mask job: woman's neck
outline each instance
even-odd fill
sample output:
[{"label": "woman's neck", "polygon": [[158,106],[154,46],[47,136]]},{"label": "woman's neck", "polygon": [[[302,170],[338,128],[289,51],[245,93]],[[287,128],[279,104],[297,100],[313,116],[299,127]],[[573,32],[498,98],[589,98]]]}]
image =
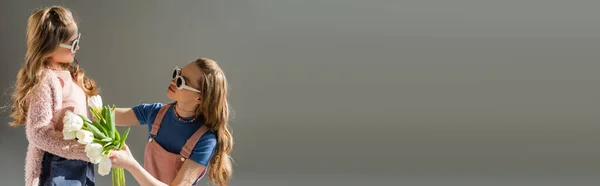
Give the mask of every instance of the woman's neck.
[{"label": "woman's neck", "polygon": [[177,102],[175,104],[175,112],[181,117],[191,117],[196,115],[196,110],[198,106],[197,104],[188,104]]}]

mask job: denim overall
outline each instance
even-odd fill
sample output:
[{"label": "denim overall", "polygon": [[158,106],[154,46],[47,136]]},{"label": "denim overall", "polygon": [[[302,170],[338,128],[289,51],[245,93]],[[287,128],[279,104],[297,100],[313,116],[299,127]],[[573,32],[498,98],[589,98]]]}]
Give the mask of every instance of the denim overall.
[{"label": "denim overall", "polygon": [[40,176],[40,186],[95,186],[94,171],[94,166],[92,163],[80,160],[72,160],[68,159],[46,152],[45,152],[43,156],[42,167],[42,172]]}]

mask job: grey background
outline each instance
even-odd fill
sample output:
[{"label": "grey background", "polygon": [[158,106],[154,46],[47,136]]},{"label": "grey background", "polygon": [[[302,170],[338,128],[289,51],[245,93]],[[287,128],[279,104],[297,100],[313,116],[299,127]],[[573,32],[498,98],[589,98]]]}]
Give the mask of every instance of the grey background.
[{"label": "grey background", "polygon": [[[599,107],[600,14],[598,1],[515,0],[493,1],[469,0],[404,0],[400,1],[362,0],[292,1],[288,0],[200,1],[0,1],[1,87],[7,88],[2,99],[8,106],[17,69],[23,64],[26,20],[33,9],[53,4],[62,4],[74,10],[79,22],[82,39],[78,58],[82,65],[101,87],[105,103],[126,107],[145,102],[168,102],[165,93],[173,65],[184,65],[200,56],[217,59],[227,74],[231,87],[230,100],[236,116],[231,122],[235,139],[233,156],[236,163],[232,185],[532,185],[598,185],[600,168]],[[0,185],[21,185],[23,181],[23,163],[27,144],[22,127],[14,129],[2,124],[0,128],[1,160]],[[128,141],[138,159],[142,161],[146,127],[135,127]],[[110,178],[97,176],[99,185],[109,185]],[[8,123],[7,112],[3,112],[1,123]],[[137,185],[129,175],[129,184]]]}]

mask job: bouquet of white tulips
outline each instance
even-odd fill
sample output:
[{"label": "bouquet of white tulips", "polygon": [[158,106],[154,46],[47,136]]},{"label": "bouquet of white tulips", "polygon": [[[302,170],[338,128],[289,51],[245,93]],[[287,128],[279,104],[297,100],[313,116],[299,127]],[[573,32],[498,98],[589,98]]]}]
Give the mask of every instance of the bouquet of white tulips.
[{"label": "bouquet of white tulips", "polygon": [[114,111],[115,107],[103,106],[101,97],[97,95],[88,99],[88,106],[96,121],[90,121],[87,117],[76,114],[70,111],[67,111],[63,119],[63,135],[65,140],[76,140],[80,143],[86,145],[85,150],[88,157],[93,164],[98,164],[98,173],[102,176],[109,174],[112,169],[112,180],[113,186],[125,186],[124,170],[122,168],[111,168],[112,164],[108,156],[111,150],[119,150],[123,147],[128,135],[130,128],[127,128],[125,132],[121,135],[117,130],[115,126],[115,118]]}]

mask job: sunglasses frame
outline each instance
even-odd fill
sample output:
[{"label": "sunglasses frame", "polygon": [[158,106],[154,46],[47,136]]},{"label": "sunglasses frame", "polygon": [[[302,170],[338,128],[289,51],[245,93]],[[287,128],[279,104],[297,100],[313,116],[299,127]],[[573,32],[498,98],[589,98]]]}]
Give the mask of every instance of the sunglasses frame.
[{"label": "sunglasses frame", "polygon": [[71,52],[75,52],[77,47],[79,46],[80,36],[81,38],[81,33],[79,33],[77,38],[75,39],[71,45],[65,44],[60,44],[59,46],[63,48],[66,48],[71,50]]},{"label": "sunglasses frame", "polygon": [[[195,92],[200,93],[201,93],[201,91],[194,88],[186,85],[186,82],[184,78],[180,75],[181,73],[181,69],[176,66],[173,71],[172,78],[176,80],[175,84],[177,89],[180,90],[184,89]],[[181,82],[181,84],[177,83],[180,82]]]}]

